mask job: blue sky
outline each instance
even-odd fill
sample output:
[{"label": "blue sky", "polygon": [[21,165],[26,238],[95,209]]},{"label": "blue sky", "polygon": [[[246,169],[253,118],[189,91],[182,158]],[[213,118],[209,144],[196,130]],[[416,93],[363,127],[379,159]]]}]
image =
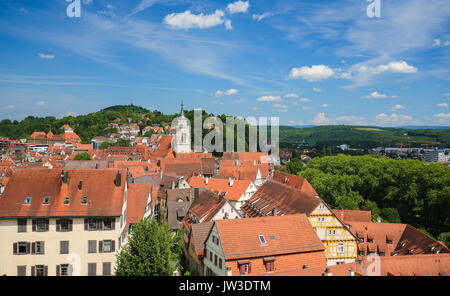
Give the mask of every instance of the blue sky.
[{"label": "blue sky", "polygon": [[305,1],[281,0],[238,1],[126,0],[81,0],[81,18],[70,18],[65,14],[69,3],[64,0],[42,1],[0,0],[0,118],[21,119],[29,115],[62,117],[71,114],[86,114],[114,104],[134,104],[168,113],[177,112],[182,99],[188,109],[201,108],[209,112],[239,116],[278,116],[282,125],[352,124],[390,126],[415,125],[450,125],[450,7],[447,0],[381,0],[381,17],[368,18],[365,10],[370,3],[365,0]]}]

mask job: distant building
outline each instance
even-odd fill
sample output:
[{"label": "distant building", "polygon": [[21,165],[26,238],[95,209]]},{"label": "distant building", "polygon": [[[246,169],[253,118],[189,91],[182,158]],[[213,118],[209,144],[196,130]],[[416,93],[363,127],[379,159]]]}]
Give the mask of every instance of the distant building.
[{"label": "distant building", "polygon": [[434,150],[436,151],[426,151],[424,156],[424,160],[429,163],[431,162],[435,162],[435,163],[439,162],[443,162],[447,161],[447,158],[444,152],[442,151]]},{"label": "distant building", "polygon": [[190,153],[191,151],[191,142],[190,123],[188,119],[184,116],[183,103],[181,106],[181,115],[177,120],[175,130],[176,128],[175,136],[172,145],[173,151],[178,154],[179,153]]}]

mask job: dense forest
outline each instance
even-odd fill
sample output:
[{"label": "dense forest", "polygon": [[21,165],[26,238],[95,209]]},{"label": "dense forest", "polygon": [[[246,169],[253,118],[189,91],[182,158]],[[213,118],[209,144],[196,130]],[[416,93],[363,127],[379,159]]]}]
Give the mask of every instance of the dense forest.
[{"label": "dense forest", "polygon": [[371,210],[374,220],[380,217],[387,222],[400,223],[408,223],[436,237],[445,237],[450,231],[450,167],[438,164],[427,164],[421,161],[413,160],[396,160],[375,156],[357,156],[339,155],[332,157],[320,157],[312,159],[305,167],[300,161],[295,159],[288,163],[286,168],[289,173],[296,174],[306,178],[320,195],[332,208],[354,210]]},{"label": "dense forest", "polygon": [[389,146],[394,147],[401,144],[404,147],[426,147],[427,144],[430,149],[433,142],[435,146],[446,147],[450,146],[450,129],[415,129],[397,128],[375,127],[352,126],[340,125],[334,125],[332,126],[319,126],[303,128],[298,128],[286,126],[280,126],[280,143],[287,143],[303,144],[317,147],[330,146],[334,146],[342,144],[348,144],[353,148],[360,148],[364,149],[373,148],[380,146]]}]

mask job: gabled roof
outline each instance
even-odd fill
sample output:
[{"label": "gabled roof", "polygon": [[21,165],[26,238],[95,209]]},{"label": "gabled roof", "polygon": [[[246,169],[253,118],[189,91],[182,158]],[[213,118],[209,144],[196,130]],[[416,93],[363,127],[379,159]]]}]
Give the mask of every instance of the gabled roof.
[{"label": "gabled roof", "polygon": [[[247,258],[262,257],[285,254],[300,253],[317,251],[324,252],[324,247],[320,240],[314,231],[307,217],[303,214],[298,215],[293,215],[244,219],[217,220],[215,223],[226,260],[233,260]],[[265,245],[261,244],[260,235],[264,235]]]},{"label": "gabled roof", "polygon": [[142,184],[130,183],[127,193],[127,204],[126,225],[125,230],[128,230],[129,225],[137,223],[142,219],[144,215],[148,197],[152,189],[151,184]]},{"label": "gabled roof", "polygon": [[272,179],[279,182],[295,188],[301,191],[314,195],[318,195],[316,191],[314,189],[306,179],[299,176],[294,175],[279,171],[275,170]]},{"label": "gabled roof", "polygon": [[[74,217],[97,216],[120,216],[122,207],[126,177],[126,171],[121,171],[120,186],[116,187],[115,182],[118,171],[114,169],[82,170],[66,170],[68,175],[67,184],[64,184],[61,177],[62,169],[35,169],[25,169],[15,170],[5,190],[0,199],[0,217],[56,217],[65,216]],[[30,205],[24,205],[26,196],[32,198]],[[43,201],[46,196],[50,197],[50,201],[48,205],[43,205]],[[63,204],[66,197],[70,197],[70,201],[68,205]],[[82,204],[82,200],[85,195],[88,199],[87,204]]]},{"label": "gabled roof", "polygon": [[[401,256],[379,257],[380,259],[381,276],[450,276],[450,254],[420,254],[422,255]],[[366,265],[372,264],[371,262],[367,262]]]},{"label": "gabled roof", "polygon": [[339,210],[333,209],[335,210],[332,210],[336,216],[340,218],[343,222],[371,222],[371,211],[363,211],[357,210],[359,211],[353,210]]},{"label": "gabled roof", "polygon": [[305,192],[302,192],[292,187],[273,180],[267,180],[258,190],[241,208],[248,215],[252,217],[271,215],[271,212],[276,209],[278,215],[298,214],[302,213],[308,215],[323,201],[319,197]]},{"label": "gabled roof", "polygon": [[262,164],[260,165],[252,166],[244,165],[246,166],[240,165],[220,165],[219,170],[219,175],[223,177],[232,177],[239,180],[253,180],[257,179],[258,169],[261,175],[261,178],[265,179],[268,175],[268,164]]},{"label": "gabled roof", "polygon": [[[192,176],[188,180],[189,185],[192,187],[203,187],[207,189],[216,193],[225,193],[225,198],[231,201],[237,201],[244,193],[249,187],[253,182],[250,180],[236,180],[232,181],[233,185],[234,186],[230,186],[230,180],[226,179],[208,178]],[[208,179],[208,184],[206,184],[206,179]]]},{"label": "gabled roof", "polygon": [[209,221],[209,222],[200,223],[196,224],[192,224],[191,229],[191,233],[190,238],[189,238],[194,246],[195,251],[198,257],[199,256],[200,257],[204,255],[204,244],[206,240],[214,222],[213,221]]}]

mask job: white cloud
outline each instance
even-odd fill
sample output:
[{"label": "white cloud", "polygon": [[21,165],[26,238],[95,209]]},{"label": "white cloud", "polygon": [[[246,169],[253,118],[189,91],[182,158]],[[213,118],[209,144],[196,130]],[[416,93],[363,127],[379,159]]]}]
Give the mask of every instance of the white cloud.
[{"label": "white cloud", "polygon": [[448,107],[448,104],[446,103],[441,103],[436,105],[439,107]]},{"label": "white cloud", "polygon": [[316,92],[321,92],[322,91],[321,88],[313,88],[313,91]]},{"label": "white cloud", "polygon": [[228,10],[230,14],[241,13],[245,13],[248,11],[249,5],[249,1],[236,1],[236,2],[228,4],[227,9]]},{"label": "white cloud", "polygon": [[257,97],[257,101],[281,101],[281,97],[279,96],[262,96],[258,98]]},{"label": "white cloud", "polygon": [[301,98],[300,101],[303,102],[308,102],[311,100],[307,98]]},{"label": "white cloud", "polygon": [[385,98],[387,97],[387,95],[381,94],[376,91],[374,93],[373,91],[370,95],[366,96],[365,97],[365,98],[369,99],[373,99],[372,98],[374,99]]},{"label": "white cloud", "polygon": [[[153,5],[160,0],[141,0],[140,2],[133,10],[128,16],[131,16],[140,12],[148,8]],[[91,1],[93,0],[89,0]]]},{"label": "white cloud", "polygon": [[325,108],[331,106],[328,104],[323,104],[320,106]]},{"label": "white cloud", "polygon": [[443,123],[450,124],[450,113],[441,113],[437,114],[434,114],[433,117],[437,119],[439,123]]},{"label": "white cloud", "polygon": [[434,39],[433,42],[432,46],[433,48],[437,47],[441,47],[441,46],[443,47],[450,46],[450,41],[446,41],[442,43],[440,39]]},{"label": "white cloud", "polygon": [[285,113],[289,111],[286,109],[277,109],[278,112],[282,112]]},{"label": "white cloud", "polygon": [[203,29],[213,27],[224,23],[224,12],[221,10],[216,10],[214,14],[206,15],[202,13],[198,14],[192,14],[190,10],[188,10],[182,13],[174,13],[167,15],[164,19],[164,23],[168,24],[171,28],[182,29],[187,29],[196,28]]},{"label": "white cloud", "polygon": [[325,113],[318,113],[312,121],[313,123],[317,125],[322,125],[327,124],[331,121],[327,118],[326,119]]},{"label": "white cloud", "polygon": [[276,103],[277,104],[272,105],[276,108],[278,108],[287,109],[288,107],[288,106]]},{"label": "white cloud", "polygon": [[265,12],[265,13],[259,15],[257,14],[253,14],[252,18],[255,20],[259,21],[258,22],[267,17],[273,16],[274,14],[269,12]]},{"label": "white cloud", "polygon": [[385,65],[381,65],[377,67],[372,71],[376,74],[378,74],[387,71],[394,73],[417,73],[418,69],[416,67],[409,65],[404,61],[395,61]]},{"label": "white cloud", "polygon": [[314,65],[310,67],[304,66],[300,68],[292,68],[290,72],[289,77],[291,79],[296,79],[301,78],[309,81],[310,82],[321,81],[319,80],[327,79],[335,75],[335,71],[327,66],[325,65]]},{"label": "white cloud", "polygon": [[51,54],[46,54],[38,53],[38,56],[42,59],[54,59],[55,57],[55,55]]},{"label": "white cloud", "polygon": [[396,105],[389,110],[394,111],[401,109],[405,109],[406,108],[402,105],[398,104]]},{"label": "white cloud", "polygon": [[398,98],[398,95],[392,95],[391,98]]},{"label": "white cloud", "polygon": [[224,92],[226,93],[223,94],[228,95],[233,95],[238,93],[238,90],[236,89],[230,89]]},{"label": "white cloud", "polygon": [[46,104],[46,102],[44,101],[39,101],[35,104],[41,106],[42,106]]},{"label": "white cloud", "polygon": [[402,124],[411,123],[421,124],[422,123],[415,120],[410,116],[393,113],[390,115],[384,114],[386,113],[380,113],[382,114],[378,114],[375,118],[375,122],[378,124],[389,125],[394,124],[394,125],[398,124]]},{"label": "white cloud", "polygon": [[232,30],[232,27],[231,20],[226,20],[225,22],[225,26],[227,30]]},{"label": "white cloud", "polygon": [[292,93],[284,95],[284,98],[299,98],[299,95],[297,94]]},{"label": "white cloud", "polygon": [[219,90],[217,90],[215,94],[216,97],[220,97],[224,95],[228,96],[231,95],[237,94],[239,91],[236,89],[229,89],[225,91]]}]

